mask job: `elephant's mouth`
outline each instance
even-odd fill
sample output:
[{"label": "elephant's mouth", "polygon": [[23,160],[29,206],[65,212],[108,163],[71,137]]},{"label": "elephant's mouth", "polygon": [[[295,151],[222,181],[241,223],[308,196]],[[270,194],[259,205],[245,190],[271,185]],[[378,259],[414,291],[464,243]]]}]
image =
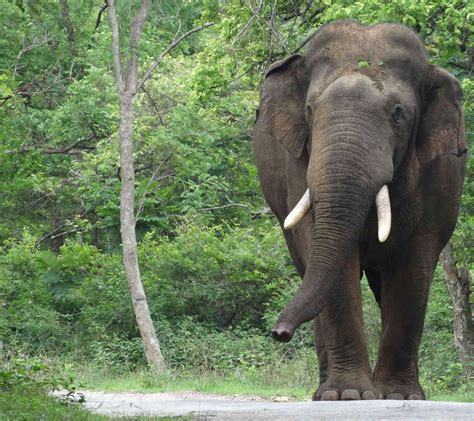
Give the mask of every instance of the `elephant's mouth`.
[{"label": "elephant's mouth", "polygon": [[[391,227],[391,210],[389,194],[387,185],[383,185],[376,195],[375,200],[378,224],[378,238],[381,243],[385,242],[390,233]],[[284,222],[284,228],[289,229],[299,223],[311,208],[311,205],[309,189],[307,189],[303,196],[291,212],[289,213]]]}]

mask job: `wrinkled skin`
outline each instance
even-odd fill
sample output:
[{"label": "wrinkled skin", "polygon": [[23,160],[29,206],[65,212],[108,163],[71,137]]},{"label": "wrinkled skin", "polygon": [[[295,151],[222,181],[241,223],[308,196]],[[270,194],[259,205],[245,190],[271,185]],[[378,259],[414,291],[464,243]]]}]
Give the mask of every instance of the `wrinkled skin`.
[{"label": "wrinkled skin", "polygon": [[[320,368],[320,385],[313,396],[314,400],[389,399],[425,399],[425,394],[419,383],[417,354],[422,332],[430,284],[440,252],[452,234],[458,214],[466,160],[466,144],[460,100],[462,95],[459,82],[447,72],[428,63],[424,47],[415,33],[403,26],[392,24],[364,26],[348,20],[325,25],[313,38],[305,56],[295,55],[274,64],[267,73],[261,92],[261,99],[254,131],[254,149],[263,194],[281,224],[309,186],[312,207],[299,224],[284,232],[289,251],[303,281],[294,298],[282,311],[273,331],[274,338],[281,341],[290,340],[296,328],[305,321],[315,320],[315,339]],[[373,370],[370,365],[363,330],[360,279],[364,271],[381,310],[382,330],[377,364]],[[392,227],[388,239],[382,243],[378,240],[374,198],[383,185],[388,185],[392,212]]]}]

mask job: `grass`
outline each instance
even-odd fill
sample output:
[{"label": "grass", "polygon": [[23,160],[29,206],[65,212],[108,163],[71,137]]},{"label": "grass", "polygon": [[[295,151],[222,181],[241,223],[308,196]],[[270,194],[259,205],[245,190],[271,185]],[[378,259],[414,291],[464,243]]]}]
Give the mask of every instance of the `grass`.
[{"label": "grass", "polygon": [[460,402],[473,403],[474,401],[474,389],[469,391],[458,391],[449,393],[436,393],[431,396],[428,396],[429,400],[438,401]]},{"label": "grass", "polygon": [[98,415],[94,415],[90,413],[80,405],[66,405],[62,404],[56,399],[41,393],[17,391],[3,391],[0,395],[0,420],[17,420],[19,421],[36,419],[41,420],[59,420],[68,419],[81,421],[98,420],[108,420],[108,417]]},{"label": "grass", "polygon": [[229,395],[256,395],[267,398],[282,396],[297,400],[310,399],[316,387],[318,376],[313,349],[298,351],[297,358],[281,359],[274,364],[265,364],[258,366],[244,365],[220,371],[203,368],[197,369],[169,369],[161,375],[154,374],[144,369],[138,370],[124,370],[118,373],[106,368],[99,369],[85,365],[80,368],[71,368],[76,381],[88,389],[121,392],[129,391],[142,392],[174,392],[191,391]]},{"label": "grass", "polygon": [[[180,392],[191,391],[227,395],[244,395],[258,396],[266,398],[281,397],[288,397],[292,400],[310,400],[317,383],[315,380],[313,384],[298,385],[290,375],[276,380],[275,378],[265,381],[265,376],[250,375],[240,376],[229,374],[225,375],[213,372],[184,374],[171,371],[158,375],[145,370],[120,374],[106,373],[96,370],[83,370],[77,379],[86,389],[114,392],[141,392],[145,393],[162,392]],[[432,390],[428,392],[428,398],[433,401],[474,402],[474,390],[449,392]]]},{"label": "grass", "polygon": [[142,416],[138,417],[112,417],[94,414],[91,413],[79,404],[69,405],[62,404],[59,400],[50,396],[38,392],[10,391],[2,391],[0,394],[0,421],[22,421],[41,420],[50,421],[63,420],[86,421],[123,420],[123,421],[132,420],[136,421],[147,420],[158,420],[163,421],[180,420],[185,421],[189,419],[188,417],[146,417]]},{"label": "grass", "polygon": [[191,391],[227,395],[246,395],[259,396],[267,398],[285,396],[295,400],[302,400],[309,399],[314,391],[308,388],[289,384],[269,384],[259,379],[244,377],[239,378],[231,375],[226,376],[222,374],[210,373],[177,374],[173,372],[169,372],[162,375],[158,375],[145,371],[132,372],[119,375],[105,375],[99,372],[83,372],[77,379],[86,389],[116,392],[178,392]]}]

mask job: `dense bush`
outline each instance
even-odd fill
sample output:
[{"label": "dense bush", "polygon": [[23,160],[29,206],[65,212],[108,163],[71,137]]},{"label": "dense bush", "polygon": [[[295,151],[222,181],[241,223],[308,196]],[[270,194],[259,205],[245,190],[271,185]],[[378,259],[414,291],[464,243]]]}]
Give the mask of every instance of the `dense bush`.
[{"label": "dense bush", "polygon": [[66,335],[66,326],[62,321],[63,315],[54,309],[53,294],[41,277],[38,262],[34,259],[38,253],[34,239],[25,231],[23,240],[17,243],[11,242],[4,245],[0,250],[0,303],[2,311],[0,313],[0,336],[5,345],[21,343],[28,347],[37,349],[43,346],[53,349],[61,343]]},{"label": "dense bush", "polygon": [[[210,329],[245,328],[267,329],[266,319],[274,317],[274,302],[284,291],[283,286],[294,283],[295,274],[285,250],[279,229],[263,222],[251,228],[225,227],[183,226],[174,239],[156,239],[152,233],[147,234],[139,248],[143,278],[153,318],[160,322],[180,325],[183,320],[191,320]],[[68,241],[57,254],[40,249],[26,232],[22,241],[5,245],[0,261],[3,306],[7,311],[0,316],[0,324],[5,343],[24,342],[27,347],[52,349],[60,343],[71,351],[78,341],[92,342],[114,337],[131,339],[138,336],[119,254],[102,253],[93,246],[75,241]]]}]

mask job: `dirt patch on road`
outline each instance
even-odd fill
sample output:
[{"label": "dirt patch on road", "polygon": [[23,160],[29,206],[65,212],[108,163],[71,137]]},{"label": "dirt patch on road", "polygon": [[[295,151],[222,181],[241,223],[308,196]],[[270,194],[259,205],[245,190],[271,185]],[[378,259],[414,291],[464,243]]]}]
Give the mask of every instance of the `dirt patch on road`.
[{"label": "dirt patch on road", "polygon": [[267,398],[256,395],[242,395],[238,394],[232,395],[225,395],[192,391],[176,392],[161,392],[153,393],[131,392],[104,392],[81,390],[80,392],[87,396],[97,398],[116,395],[125,400],[158,401],[192,400],[194,401],[207,400],[215,400],[255,402],[288,402],[296,400],[285,396],[278,396]]}]

